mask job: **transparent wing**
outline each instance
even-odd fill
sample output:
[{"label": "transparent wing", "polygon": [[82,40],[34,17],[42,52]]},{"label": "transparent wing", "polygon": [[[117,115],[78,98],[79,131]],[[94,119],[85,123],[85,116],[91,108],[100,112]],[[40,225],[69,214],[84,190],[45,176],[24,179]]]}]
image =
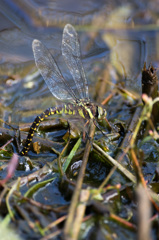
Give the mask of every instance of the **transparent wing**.
[{"label": "transparent wing", "polygon": [[75,88],[73,89],[76,95],[81,99],[85,98],[89,98],[88,89],[88,85],[86,77],[84,71],[83,65],[81,60],[81,56],[80,47],[79,41],[77,33],[72,25],[68,24],[64,27],[63,33],[62,46],[62,54],[64,58],[66,64],[74,80],[75,84]]},{"label": "transparent wing", "polygon": [[76,97],[73,91],[62,75],[53,57],[49,51],[40,41],[35,39],[32,44],[33,51],[36,65],[45,81],[48,87],[51,92],[57,99],[62,100],[76,100]]}]

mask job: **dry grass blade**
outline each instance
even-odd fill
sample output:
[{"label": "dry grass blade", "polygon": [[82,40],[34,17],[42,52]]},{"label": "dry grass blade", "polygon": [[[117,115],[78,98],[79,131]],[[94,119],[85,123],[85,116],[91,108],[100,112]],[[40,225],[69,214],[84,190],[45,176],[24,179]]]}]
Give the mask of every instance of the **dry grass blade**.
[{"label": "dry grass blade", "polygon": [[150,216],[151,218],[151,206],[149,198],[147,194],[147,192],[145,188],[144,189],[142,185],[140,185],[137,187],[138,205],[138,220],[139,218],[138,227],[138,240],[143,240],[141,239],[147,240],[151,239],[150,233],[151,225]]},{"label": "dry grass blade", "polygon": [[136,183],[136,177],[124,167],[114,159],[101,149],[97,144],[93,143],[93,147],[101,154],[104,159],[106,159],[106,161],[108,161],[111,165],[116,166],[118,170],[120,170],[122,174],[126,176],[128,179],[134,183]]},{"label": "dry grass blade", "polygon": [[[78,239],[77,238],[78,233],[76,231],[76,237],[75,234],[73,231],[74,227],[75,229],[77,225],[77,222],[79,226],[79,220],[78,218],[76,222],[76,217],[77,215],[79,198],[83,181],[85,173],[87,163],[90,151],[92,145],[89,139],[88,138],[86,145],[83,157],[82,166],[81,166],[77,181],[76,187],[72,197],[71,204],[69,210],[67,221],[66,221],[64,229],[64,233],[65,239],[74,240]],[[95,130],[95,125],[92,123],[91,122],[89,138],[93,139],[94,134]],[[82,223],[82,219],[81,217],[81,221]]]},{"label": "dry grass blade", "polygon": [[90,192],[89,190],[83,190],[85,189],[81,190],[80,197],[80,202],[77,207],[77,211],[76,209],[77,214],[75,218],[74,225],[74,227],[72,229],[72,239],[78,239],[78,235],[80,230],[81,225],[85,212],[87,205],[85,203],[89,200]]}]

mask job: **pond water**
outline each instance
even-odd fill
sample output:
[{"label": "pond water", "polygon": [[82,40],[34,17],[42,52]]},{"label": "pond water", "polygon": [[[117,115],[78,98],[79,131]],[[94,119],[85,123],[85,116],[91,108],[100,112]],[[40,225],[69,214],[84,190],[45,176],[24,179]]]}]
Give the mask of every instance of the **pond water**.
[{"label": "pond water", "polygon": [[[142,92],[141,73],[145,61],[147,66],[151,64],[158,69],[159,59],[158,5],[158,1],[121,1],[103,1],[89,0],[75,1],[71,0],[63,1],[34,1],[9,0],[1,2],[0,17],[0,119],[17,128],[33,122],[36,116],[49,107],[56,106],[57,102],[48,89],[44,81],[38,72],[35,64],[32,49],[32,40],[37,39],[44,43],[54,57],[64,77],[69,79],[71,76],[61,55],[61,47],[63,27],[68,23],[72,24],[76,29],[80,40],[82,60],[88,82],[90,99],[95,100],[101,78],[105,80],[101,101],[113,93],[117,85],[132,92],[136,99],[140,97]],[[136,232],[125,228],[112,221],[107,220],[105,216],[99,216],[99,225],[93,218],[83,223],[79,239],[112,239],[132,239],[136,238]],[[70,204],[72,193],[68,195],[69,190],[63,186],[59,175],[56,171],[48,174],[45,180],[56,177],[53,181],[39,188],[37,192],[33,195],[33,199],[43,204],[53,205],[53,208]],[[108,119],[112,125],[120,122],[124,130],[128,128],[137,102],[131,98],[125,99],[116,93],[111,101],[106,106]],[[58,154],[45,150],[38,155],[34,151],[30,151],[28,160],[20,159],[20,164],[15,173],[15,178],[32,174],[44,166],[47,162],[52,164],[53,160],[57,158]],[[138,143],[144,154],[142,169],[145,175],[145,179],[151,183],[156,171],[159,155],[157,142],[153,140],[141,144],[141,138]],[[91,153],[85,177],[85,183],[92,187],[98,187],[110,171],[110,166],[100,161],[95,153]],[[136,206],[136,202],[128,193],[133,192],[132,187],[125,187],[126,191],[121,193],[121,198],[108,203],[108,207],[125,219],[129,217],[129,213],[134,214],[132,222],[136,224],[136,210],[133,209],[132,205]],[[52,123],[53,129],[35,135],[55,142],[56,151],[61,152],[65,144],[63,137],[67,131],[67,123],[60,122],[60,120],[56,120]],[[126,184],[126,179],[120,173],[115,173],[108,184]],[[117,149],[122,141],[123,135],[109,145],[110,155],[115,156]],[[18,222],[20,235],[25,239],[31,236],[31,229],[25,232],[23,224]],[[99,130],[94,138],[104,147],[107,142]],[[36,184],[36,176],[34,181],[21,187],[21,193],[25,193],[31,187]],[[74,162],[80,162],[85,143],[82,143],[82,149],[78,152]],[[57,218],[50,212],[47,217],[41,216],[49,223]],[[6,164],[10,157],[1,153],[1,165]],[[152,239],[157,239],[156,229],[154,226]],[[131,164],[127,161],[125,165],[129,170],[133,170]],[[7,170],[1,170],[0,175],[2,180]],[[35,238],[39,240],[40,232],[34,232]],[[9,129],[8,125],[1,123],[1,128]],[[0,137],[0,145],[5,144],[4,139]],[[69,169],[70,178],[76,179]],[[17,149],[13,143],[9,150]],[[77,173],[81,165],[77,165]],[[25,210],[30,208],[24,204]],[[52,168],[57,169],[57,165]],[[74,139],[71,144],[74,145]]]}]

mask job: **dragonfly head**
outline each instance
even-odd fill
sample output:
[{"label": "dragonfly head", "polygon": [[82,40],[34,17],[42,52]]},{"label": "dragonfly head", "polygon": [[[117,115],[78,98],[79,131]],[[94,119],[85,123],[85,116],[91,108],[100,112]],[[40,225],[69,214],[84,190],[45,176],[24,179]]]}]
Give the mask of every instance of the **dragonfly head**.
[{"label": "dragonfly head", "polygon": [[107,114],[106,110],[99,106],[98,107],[98,120],[101,120],[105,118]]}]

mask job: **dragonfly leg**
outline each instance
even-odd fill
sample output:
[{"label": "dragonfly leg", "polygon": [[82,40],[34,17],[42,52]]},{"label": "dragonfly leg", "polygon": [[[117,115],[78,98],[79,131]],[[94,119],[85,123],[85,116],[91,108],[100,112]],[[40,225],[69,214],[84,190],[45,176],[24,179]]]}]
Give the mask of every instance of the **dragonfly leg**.
[{"label": "dragonfly leg", "polygon": [[68,129],[69,133],[68,142],[70,139],[71,131],[71,127],[69,121],[67,120],[68,125]]},{"label": "dragonfly leg", "polygon": [[[87,140],[89,140],[92,147],[93,147],[93,141],[92,137],[90,137],[88,132],[85,130],[84,129],[83,136],[83,140],[85,141],[87,137]],[[85,128],[90,122],[90,120],[87,120],[87,121],[84,125]]]},{"label": "dragonfly leg", "polygon": [[57,108],[49,108],[47,109],[40,115],[36,117],[30,128],[25,144],[23,148],[20,153],[21,156],[22,154],[22,156],[27,154],[29,150],[30,146],[31,143],[35,132],[37,129],[40,123],[47,117],[51,115],[56,114],[57,110]]},{"label": "dragonfly leg", "polygon": [[95,126],[99,129],[104,136],[108,138],[104,132],[103,132],[98,123],[95,118],[94,120],[93,118],[93,122]]},{"label": "dragonfly leg", "polygon": [[83,138],[84,142],[86,138],[86,134],[88,138],[89,137],[87,131],[86,133],[85,127],[89,124],[89,120],[87,120],[87,121],[84,125]]}]

